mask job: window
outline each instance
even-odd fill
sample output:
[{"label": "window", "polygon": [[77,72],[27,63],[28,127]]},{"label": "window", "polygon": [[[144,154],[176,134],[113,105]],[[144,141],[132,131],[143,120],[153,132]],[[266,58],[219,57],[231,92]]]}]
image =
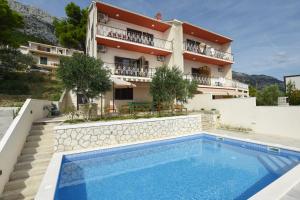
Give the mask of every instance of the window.
[{"label": "window", "polygon": [[118,65],[120,65],[128,67],[137,67],[137,61],[138,60],[129,58],[117,57],[116,55],[115,59],[115,63]]},{"label": "window", "polygon": [[47,65],[47,57],[40,57],[40,64],[42,64]]},{"label": "window", "polygon": [[218,67],[218,72],[223,73],[224,71],[225,70],[221,67]]},{"label": "window", "polygon": [[115,99],[118,100],[133,100],[133,88],[119,88],[115,89]]}]

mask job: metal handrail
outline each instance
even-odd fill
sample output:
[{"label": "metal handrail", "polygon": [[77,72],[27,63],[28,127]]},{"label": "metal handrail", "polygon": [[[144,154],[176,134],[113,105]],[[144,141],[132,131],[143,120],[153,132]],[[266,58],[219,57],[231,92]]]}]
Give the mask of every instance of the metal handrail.
[{"label": "metal handrail", "polygon": [[199,54],[201,54],[207,56],[216,58],[226,60],[233,62],[234,60],[233,54],[231,53],[221,51],[207,45],[202,46],[194,44],[189,44],[188,42],[184,42],[184,50]]},{"label": "metal handrail", "polygon": [[156,68],[152,68],[144,66],[145,67],[140,67],[133,65],[129,65],[121,63],[109,63],[105,62],[104,65],[105,68],[109,70],[113,75],[130,76],[135,77],[139,77],[152,78],[154,75],[156,71]]},{"label": "metal handrail", "polygon": [[127,41],[145,45],[159,48],[168,50],[172,51],[172,43],[173,42],[162,39],[159,38],[142,35],[129,31],[117,28],[102,24],[99,24],[97,28],[97,33],[102,36],[114,38]]},{"label": "metal handrail", "polygon": [[197,74],[186,74],[184,75],[187,80],[193,80],[197,81],[198,84],[203,85],[213,86],[226,87],[231,87],[235,88],[248,89],[248,85],[244,83],[242,83],[238,81],[225,78],[221,77],[210,77],[204,76]]}]

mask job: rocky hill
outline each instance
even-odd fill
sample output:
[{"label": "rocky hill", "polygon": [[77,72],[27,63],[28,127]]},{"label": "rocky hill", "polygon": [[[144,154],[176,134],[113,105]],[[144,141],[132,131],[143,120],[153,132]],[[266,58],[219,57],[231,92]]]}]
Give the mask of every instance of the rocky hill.
[{"label": "rocky hill", "polygon": [[257,89],[261,89],[266,86],[274,84],[277,84],[282,91],[284,91],[284,85],[283,81],[277,79],[273,77],[265,75],[251,75],[244,73],[237,72],[233,71],[233,79],[237,80],[241,82],[246,83],[253,86],[259,88]]},{"label": "rocky hill", "polygon": [[9,6],[14,10],[18,12],[22,15],[23,15],[25,24],[24,28],[19,31],[23,33],[23,34],[37,38],[48,43],[55,44],[57,44],[57,39],[54,34],[54,27],[52,23],[54,18],[54,17],[49,14],[43,10],[40,9],[32,6],[23,4],[14,0],[8,0]]}]

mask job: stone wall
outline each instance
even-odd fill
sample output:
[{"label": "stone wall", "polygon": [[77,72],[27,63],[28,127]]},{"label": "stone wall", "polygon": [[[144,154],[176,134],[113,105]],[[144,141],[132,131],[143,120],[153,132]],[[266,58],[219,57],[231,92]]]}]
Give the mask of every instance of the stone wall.
[{"label": "stone wall", "polygon": [[88,148],[101,147],[118,144],[135,142],[140,141],[174,136],[198,132],[202,130],[201,119],[201,115],[191,115],[187,116],[170,117],[146,119],[117,121],[111,122],[104,122],[90,123],[71,125],[64,125],[56,127],[54,132],[55,136],[54,146],[56,152],[75,150]]}]

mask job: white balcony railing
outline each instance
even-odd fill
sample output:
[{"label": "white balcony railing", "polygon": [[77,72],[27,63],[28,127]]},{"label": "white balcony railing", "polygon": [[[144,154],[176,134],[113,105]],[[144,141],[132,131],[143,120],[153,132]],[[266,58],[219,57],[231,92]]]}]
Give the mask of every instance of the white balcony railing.
[{"label": "white balcony railing", "polygon": [[[156,68],[152,68],[144,66],[145,67],[139,67],[135,65],[131,65],[120,63],[104,63],[104,67],[112,73],[110,74],[124,76],[137,77],[152,78],[156,72]],[[230,87],[239,89],[248,90],[248,85],[235,80],[228,79],[220,77],[209,77],[203,76],[196,74],[186,74],[185,73],[184,78],[188,80],[195,80],[197,81],[199,85],[215,86],[222,87]]]},{"label": "white balcony railing", "polygon": [[63,56],[72,56],[74,52],[83,53],[80,51],[72,49],[68,49],[59,47],[54,47],[40,46],[32,45],[28,47],[30,48],[29,49],[33,50],[42,51],[48,53],[55,54]]},{"label": "white balcony railing", "polygon": [[228,79],[221,77],[209,77],[203,76],[196,74],[186,74],[185,77],[186,79],[191,80],[195,80],[201,85],[215,86],[222,87],[227,87],[238,88],[246,90],[248,90],[248,85],[235,80]]},{"label": "white balcony railing", "polygon": [[214,48],[210,47],[207,45],[199,45],[193,44],[186,42],[184,42],[184,50],[195,53],[211,57],[228,61],[232,62],[234,61],[233,56],[231,53],[221,51]]},{"label": "white balcony railing", "polygon": [[135,43],[149,46],[167,50],[172,52],[172,42],[170,41],[165,40],[149,36],[143,35],[129,31],[109,26],[103,24],[99,24],[97,28],[97,34],[101,35],[102,36],[113,38]]},{"label": "white balcony railing", "polygon": [[137,77],[152,78],[156,71],[156,69],[155,68],[143,67],[139,67],[134,65],[130,65],[121,63],[104,63],[104,67],[107,69],[114,75],[126,76]]}]

